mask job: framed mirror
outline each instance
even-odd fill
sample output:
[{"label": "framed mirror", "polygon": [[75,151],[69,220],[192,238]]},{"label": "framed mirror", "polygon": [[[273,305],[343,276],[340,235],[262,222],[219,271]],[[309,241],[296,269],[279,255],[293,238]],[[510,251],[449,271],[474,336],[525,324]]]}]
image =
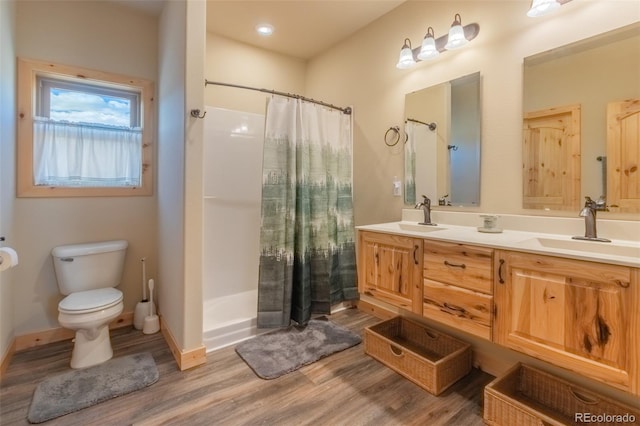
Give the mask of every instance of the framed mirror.
[{"label": "framed mirror", "polygon": [[481,134],[480,73],[477,72],[434,86],[409,93],[405,97],[405,204],[414,206],[425,195],[431,199],[432,205],[464,207],[469,206],[478,206],[480,202],[480,158]]},{"label": "framed mirror", "polygon": [[596,199],[603,195],[611,212],[640,212],[640,77],[640,22],[526,58],[523,70],[523,208],[564,211],[581,209],[586,196]]}]

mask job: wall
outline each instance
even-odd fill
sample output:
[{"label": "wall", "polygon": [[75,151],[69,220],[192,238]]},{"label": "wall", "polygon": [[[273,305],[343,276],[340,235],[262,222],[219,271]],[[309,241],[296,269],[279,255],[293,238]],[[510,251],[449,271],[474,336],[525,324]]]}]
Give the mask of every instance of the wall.
[{"label": "wall", "polygon": [[[60,299],[50,254],[52,247],[64,244],[111,239],[125,239],[129,241],[123,281],[119,287],[124,293],[124,312],[133,310],[142,297],[140,257],[148,257],[147,274],[149,278],[156,277],[156,196],[143,197],[63,198],[15,199],[15,209],[11,227],[16,248],[21,255],[20,267],[15,269],[15,281],[20,283],[13,295],[15,333],[18,335],[59,326],[57,319],[57,305]],[[157,19],[110,2],[44,1],[19,1],[17,5],[16,56],[49,61],[157,80]]]},{"label": "wall", "polygon": [[164,323],[172,332],[177,339],[183,340],[184,292],[184,166],[185,110],[185,47],[186,5],[181,2],[168,2],[164,8],[159,21],[159,38],[158,97],[163,100],[158,104],[158,176],[157,203],[158,275],[159,279],[158,296],[158,306]]},{"label": "wall", "polygon": [[[185,283],[184,287],[185,299],[183,315],[184,322],[182,348],[189,349],[199,348],[203,349],[202,310],[203,218],[203,152],[204,124],[203,120],[188,118],[185,145],[185,163],[189,165],[185,171],[185,253]],[[186,49],[187,53],[185,71],[188,77],[185,82],[186,103],[187,109],[204,109],[204,94],[202,83],[204,79],[206,34],[206,1],[187,1],[186,30]],[[206,362],[203,356],[198,362]]]},{"label": "wall", "polygon": [[[6,237],[6,241],[0,244],[9,246],[13,243],[16,236],[12,226],[15,194],[15,135],[16,131],[15,110],[16,88],[15,55],[15,1],[1,1],[0,6],[0,76],[0,140],[0,236]],[[15,274],[18,269],[12,269],[0,273],[0,362],[4,360],[14,336],[13,323],[14,308],[13,299],[16,284]]]},{"label": "wall", "polygon": [[[207,33],[205,76],[208,80],[249,86],[290,93],[303,94],[306,68],[306,62],[298,59],[275,53],[234,41],[211,33]],[[208,85],[205,91],[205,101],[206,105],[241,111],[264,114],[268,94],[242,89]]]},{"label": "wall", "polygon": [[[178,349],[183,353],[202,347],[202,175],[202,121],[189,117],[189,110],[194,109],[203,110],[204,94],[202,89],[205,34],[205,3],[201,1],[188,2],[167,2],[161,14],[159,26],[159,96],[161,100],[159,109],[158,186],[158,240],[160,285],[159,290],[159,309],[165,326],[175,340]],[[185,367],[184,361],[179,354],[173,354],[178,356],[181,368]]]},{"label": "wall", "polygon": [[[482,81],[481,207],[470,211],[541,214],[522,209],[521,178],[522,63],[524,57],[638,21],[640,14],[637,1],[571,1],[553,15],[534,19],[525,16],[530,1],[412,1],[404,3],[342,43],[310,61],[308,65],[305,95],[340,105],[353,105],[355,110],[354,149],[354,209],[356,225],[399,220],[402,207],[402,197],[392,197],[392,176],[403,176],[403,153],[391,150],[383,143],[383,136],[388,127],[402,124],[405,94],[480,70]],[[460,13],[463,24],[477,22],[480,26],[479,36],[467,46],[457,51],[446,52],[434,61],[420,63],[410,70],[397,70],[395,66],[403,39],[408,36],[416,46],[420,43],[427,26],[432,26],[437,37],[448,31],[455,13]],[[562,213],[571,216],[572,212]]]}]

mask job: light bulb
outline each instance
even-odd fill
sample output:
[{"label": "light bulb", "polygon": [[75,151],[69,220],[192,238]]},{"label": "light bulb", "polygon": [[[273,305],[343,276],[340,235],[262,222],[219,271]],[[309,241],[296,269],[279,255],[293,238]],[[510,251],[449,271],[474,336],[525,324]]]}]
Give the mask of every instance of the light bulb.
[{"label": "light bulb", "polygon": [[531,7],[527,13],[527,16],[532,17],[537,17],[545,15],[554,11],[558,9],[562,5],[556,0],[533,0]]},{"label": "light bulb", "polygon": [[436,58],[440,53],[436,46],[434,37],[433,28],[429,27],[421,45],[421,49],[417,57],[421,60],[426,60]]},{"label": "light bulb", "polygon": [[449,31],[447,43],[444,47],[448,50],[456,49],[466,45],[468,41],[465,36],[463,27],[462,27],[460,15],[456,13],[454,20],[451,27]]},{"label": "light bulb", "polygon": [[407,37],[404,42],[403,46],[400,53],[399,60],[396,66],[399,69],[407,69],[416,64],[413,54],[410,41]]}]

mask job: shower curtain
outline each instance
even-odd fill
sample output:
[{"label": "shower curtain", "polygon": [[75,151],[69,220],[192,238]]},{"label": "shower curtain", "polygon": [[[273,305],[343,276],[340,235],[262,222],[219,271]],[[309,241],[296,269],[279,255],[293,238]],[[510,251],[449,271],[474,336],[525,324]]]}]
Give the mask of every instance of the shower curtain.
[{"label": "shower curtain", "polygon": [[267,104],[263,166],[258,304],[258,327],[280,327],[289,325],[291,320],[305,325],[313,313],[329,313],[333,304],[358,298],[356,279],[355,246],[352,197],[352,139],[351,116],[338,111],[296,99],[273,96]]}]

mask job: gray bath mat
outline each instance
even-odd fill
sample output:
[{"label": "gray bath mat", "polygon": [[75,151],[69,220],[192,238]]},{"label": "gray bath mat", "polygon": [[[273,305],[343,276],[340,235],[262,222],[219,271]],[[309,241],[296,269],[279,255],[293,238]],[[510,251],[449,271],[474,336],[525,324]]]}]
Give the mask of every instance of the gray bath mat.
[{"label": "gray bath mat", "polygon": [[48,378],[39,384],[35,390],[27,418],[30,423],[41,423],[143,388],[157,382],[159,375],[153,358],[149,352],[112,359],[102,364],[82,370],[75,370]]},{"label": "gray bath mat", "polygon": [[327,356],[358,344],[362,341],[360,336],[346,329],[327,320],[314,319],[309,321],[306,327],[293,326],[260,335],[237,345],[235,350],[238,354],[252,369],[258,376],[264,379],[274,379]]}]

